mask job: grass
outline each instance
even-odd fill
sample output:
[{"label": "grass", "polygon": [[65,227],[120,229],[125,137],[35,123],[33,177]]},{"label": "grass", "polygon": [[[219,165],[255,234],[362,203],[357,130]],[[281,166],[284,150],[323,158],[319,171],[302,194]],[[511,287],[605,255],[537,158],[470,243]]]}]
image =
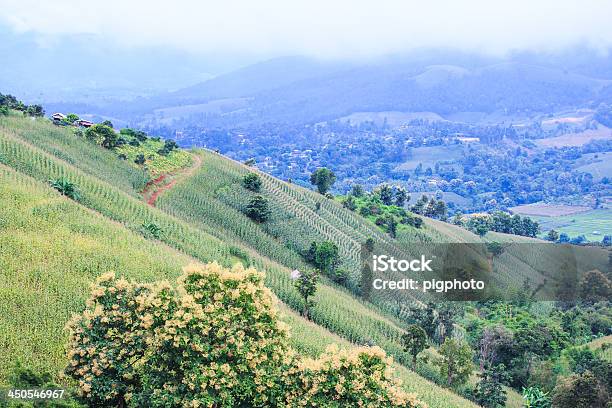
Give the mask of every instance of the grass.
[{"label": "grass", "polygon": [[[599,350],[598,352],[601,356],[605,360],[612,363],[612,335],[605,336],[594,340],[586,345],[593,350]],[[605,343],[607,346],[606,350],[602,350],[602,347]]]},{"label": "grass", "polygon": [[[193,258],[203,262],[215,260],[227,265],[239,261],[253,265],[266,272],[266,283],[290,309],[289,317],[298,331],[302,351],[314,352],[331,339],[342,338],[350,344],[376,343],[401,360],[405,358],[399,341],[402,331],[398,323],[371,305],[359,301],[344,289],[328,284],[320,285],[312,315],[316,326],[302,319],[294,312],[302,307],[290,277],[290,269],[260,254],[250,246],[230,228],[221,228],[206,219],[191,223],[176,216],[177,209],[165,211],[151,207],[142,202],[134,186],[116,181],[117,174],[133,174],[134,169],[127,163],[108,157],[112,152],[85,143],[78,160],[67,161],[54,154],[63,151],[61,143],[71,144],[74,136],[64,129],[56,129],[42,121],[20,123],[13,128],[5,122],[0,122],[0,162],[3,167],[3,188],[7,204],[2,203],[2,222],[8,232],[5,245],[12,248],[2,260],[10,265],[13,281],[2,286],[4,311],[2,345],[9,353],[0,352],[3,362],[13,361],[16,356],[21,356],[36,367],[57,370],[62,364],[64,334],[62,329],[70,313],[82,309],[89,281],[107,269],[124,270],[128,276],[143,280],[175,276],[188,259]],[[266,188],[277,193],[282,205],[291,207],[317,233],[332,237],[337,235],[358,242],[368,233],[381,234],[381,240],[388,240],[376,227],[351,215],[335,203],[305,190],[287,189],[285,184],[264,175]],[[420,381],[432,388],[430,406],[471,406],[466,400],[411,373],[406,375],[412,387]],[[65,177],[75,183],[82,197],[77,203],[60,196],[47,186],[48,178]],[[30,143],[38,129],[56,137],[57,146],[51,149],[50,142]],[[142,228],[144,222],[156,224],[163,231],[158,242]],[[47,224],[36,219],[30,206],[12,203],[49,203],[36,211],[49,219]],[[312,209],[317,201],[322,202],[319,212],[327,216],[318,224],[313,222]],[[236,171],[236,164],[217,156],[220,168],[226,167]],[[175,187],[188,186],[191,177]],[[172,260],[161,260],[170,251]],[[248,170],[238,167],[238,176]],[[88,163],[100,156],[100,163]],[[322,338],[322,333],[330,333],[330,338]],[[245,228],[254,229],[252,224],[245,224]],[[38,307],[43,298],[43,308]]]},{"label": "grass", "polygon": [[[0,344],[13,343],[40,359],[40,365],[58,366],[61,358],[62,328],[68,314],[82,306],[88,282],[105,269],[129,269],[130,276],[144,280],[175,276],[182,265],[192,257],[203,262],[214,260],[226,265],[241,261],[266,272],[266,283],[282,301],[286,319],[294,329],[293,345],[304,354],[317,354],[330,342],[349,344],[376,343],[402,363],[406,358],[400,343],[403,324],[382,306],[363,302],[349,291],[324,279],[315,298],[316,305],[312,311],[313,322],[306,322],[298,314],[302,304],[290,278],[292,268],[308,268],[298,253],[313,241],[332,240],[337,244],[353,279],[357,278],[361,243],[371,236],[390,254],[403,254],[414,242],[484,242],[481,238],[465,230],[443,222],[426,219],[424,229],[402,231],[395,241],[370,222],[345,209],[338,203],[306,189],[285,183],[260,172],[264,186],[261,194],[268,198],[274,211],[271,221],[263,225],[256,225],[241,213],[252,194],[241,188],[241,178],[252,169],[209,151],[196,151],[203,163],[199,169],[159,197],[156,208],[145,205],[134,182],[141,172],[126,161],[118,160],[115,154],[76,138],[65,129],[57,129],[42,120],[31,121],[11,117],[0,120],[0,162],[14,170],[4,168],[6,197],[24,195],[21,204],[48,200],[62,203],[60,209],[43,209],[53,223],[41,225],[47,257],[54,260],[70,255],[62,264],[44,261],[18,249],[38,240],[27,235],[30,224],[39,222],[28,205],[11,205],[15,198],[6,198],[0,207],[0,224],[10,217],[12,230],[6,245],[12,246],[10,263],[15,277],[28,277],[28,282],[17,281],[4,291],[8,303],[19,304],[19,285],[28,285],[24,297],[29,305],[36,298],[49,299],[49,310],[25,305],[7,310],[2,316],[20,315],[23,320],[0,333],[9,332]],[[398,365],[407,390],[417,392],[431,407],[472,406],[466,400]],[[46,185],[49,178],[65,177],[76,184],[82,197],[78,204],[61,197]],[[526,274],[536,273],[525,263],[528,253],[508,253],[503,255],[504,277],[510,281],[519,268]],[[163,234],[155,241],[141,226],[146,222],[159,226]],[[20,328],[28,319],[41,324],[42,330],[33,328],[19,339]],[[47,347],[43,338],[47,329],[57,339]],[[508,236],[487,234],[485,239],[520,240]],[[67,231],[79,231],[78,240],[73,242],[63,228],[70,225]],[[22,244],[10,241],[22,225]],[[59,239],[79,249],[61,246],[54,237],[55,230]],[[96,257],[87,249],[99,254],[108,252],[114,256]],[[83,260],[78,256],[80,252],[88,255]],[[45,268],[57,268],[57,274]],[[78,209],[84,216],[73,215]],[[154,261],[160,269],[151,268]]]},{"label": "grass", "polygon": [[600,180],[605,177],[612,178],[612,160],[610,152],[602,152],[600,153],[596,153],[584,155],[581,159],[581,162],[585,157],[589,157],[589,163],[580,166],[576,168],[577,171],[591,173],[595,180]]},{"label": "grass", "polygon": [[[0,343],[3,347],[0,356],[0,384],[17,358],[33,368],[55,372],[61,370],[66,360],[64,346],[67,335],[63,328],[70,315],[82,310],[89,291],[89,283],[102,273],[113,270],[126,277],[140,281],[172,279],[179,275],[182,267],[193,259],[159,242],[149,240],[102,216],[58,194],[45,185],[4,166],[0,166],[0,245],[4,251],[0,263],[5,278],[0,289]],[[311,322],[306,321],[285,305],[281,305],[282,317],[292,328],[292,344],[304,355],[317,355],[331,342],[351,347],[348,341]],[[468,407],[473,405],[462,398],[427,381],[397,364],[406,391],[426,394],[422,397],[432,407]]]},{"label": "grass", "polygon": [[590,241],[601,241],[605,235],[612,235],[612,209],[597,209],[581,213],[556,217],[530,217],[540,223],[543,237],[548,230],[554,229],[560,233],[565,233],[572,237],[583,235]]}]

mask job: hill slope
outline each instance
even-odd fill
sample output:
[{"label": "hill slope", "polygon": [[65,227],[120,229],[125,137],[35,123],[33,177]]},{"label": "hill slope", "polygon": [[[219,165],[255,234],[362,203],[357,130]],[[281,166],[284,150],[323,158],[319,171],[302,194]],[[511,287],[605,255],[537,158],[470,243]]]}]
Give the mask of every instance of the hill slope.
[{"label": "hill slope", "polygon": [[[398,340],[402,330],[398,323],[372,306],[360,302],[344,290],[328,283],[320,286],[313,320],[324,327],[307,322],[294,311],[301,309],[301,303],[290,279],[290,269],[260,254],[235,237],[230,229],[221,229],[214,223],[189,223],[143,202],[138,192],[144,181],[140,170],[116,158],[113,153],[77,139],[67,130],[54,127],[45,120],[32,121],[12,116],[0,120],[0,226],[0,241],[3,247],[2,266],[7,272],[7,281],[2,287],[1,341],[4,346],[0,358],[3,378],[10,367],[7,363],[17,355],[36,367],[57,371],[64,364],[63,346],[66,334],[62,328],[71,313],[82,310],[89,282],[109,269],[138,280],[149,280],[175,277],[185,263],[194,258],[203,262],[214,260],[227,265],[236,262],[248,263],[266,271],[268,284],[287,306],[283,306],[286,318],[297,334],[293,339],[297,349],[309,354],[317,353],[327,344],[341,339],[343,343],[373,341],[400,358],[403,354]],[[471,406],[469,402],[399,366],[407,390],[419,392],[432,407]],[[48,187],[47,180],[64,176],[77,184],[81,197],[77,203],[61,196]],[[146,222],[156,223],[163,231],[157,240],[142,225]],[[191,177],[176,187],[189,184]]]}]

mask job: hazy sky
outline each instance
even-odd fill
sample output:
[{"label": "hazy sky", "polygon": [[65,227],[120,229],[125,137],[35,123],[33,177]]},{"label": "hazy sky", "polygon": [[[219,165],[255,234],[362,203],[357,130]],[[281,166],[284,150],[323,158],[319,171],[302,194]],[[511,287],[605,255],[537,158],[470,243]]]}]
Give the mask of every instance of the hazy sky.
[{"label": "hazy sky", "polygon": [[93,34],[110,43],[126,46],[161,46],[198,53],[250,54],[273,55],[300,54],[325,57],[370,56],[408,50],[417,47],[454,47],[466,50],[500,53],[517,49],[555,50],[569,45],[587,44],[600,49],[612,46],[612,1],[606,0],[398,0],[394,1],[324,0],[293,1],[289,0],[220,0],[216,1],[178,0],[167,1],[149,0],[37,0],[0,0],[0,23],[19,33],[36,35],[41,45],[60,43],[66,34]]}]

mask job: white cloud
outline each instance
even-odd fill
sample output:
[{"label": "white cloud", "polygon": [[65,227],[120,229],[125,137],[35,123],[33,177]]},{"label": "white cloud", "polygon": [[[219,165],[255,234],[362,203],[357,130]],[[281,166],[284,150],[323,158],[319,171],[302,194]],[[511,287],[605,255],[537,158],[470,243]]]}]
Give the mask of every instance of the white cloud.
[{"label": "white cloud", "polygon": [[124,46],[165,46],[196,52],[264,54],[305,54],[319,56],[370,56],[420,47],[441,46],[500,53],[513,49],[555,49],[580,43],[602,48],[612,46],[612,25],[608,22],[612,13],[612,2],[605,0],[438,0],[403,1],[319,0],[302,1],[280,0],[228,0],[208,1],[186,0],[163,1],[153,0],[57,0],[50,2],[35,0],[0,0],[0,19],[18,32],[33,32],[43,37],[52,37],[65,34],[94,34]]}]

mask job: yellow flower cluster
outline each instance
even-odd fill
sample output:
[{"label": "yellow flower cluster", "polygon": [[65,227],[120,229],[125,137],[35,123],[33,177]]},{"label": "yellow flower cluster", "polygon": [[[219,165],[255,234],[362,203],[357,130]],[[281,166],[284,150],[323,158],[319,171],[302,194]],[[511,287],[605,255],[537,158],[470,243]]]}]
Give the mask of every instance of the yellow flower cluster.
[{"label": "yellow flower cluster", "polygon": [[414,395],[403,393],[390,371],[391,361],[380,348],[361,348],[348,351],[332,346],[318,359],[300,359],[288,345],[288,327],[277,319],[276,297],[264,285],[264,275],[254,269],[237,265],[230,269],[212,263],[205,265],[193,264],[186,267],[175,288],[166,281],[144,286],[118,278],[112,273],[101,276],[93,286],[86,310],[70,322],[69,364],[65,371],[78,381],[82,395],[94,405],[209,407],[218,408],[240,406],[277,407],[411,407],[423,406]]}]

